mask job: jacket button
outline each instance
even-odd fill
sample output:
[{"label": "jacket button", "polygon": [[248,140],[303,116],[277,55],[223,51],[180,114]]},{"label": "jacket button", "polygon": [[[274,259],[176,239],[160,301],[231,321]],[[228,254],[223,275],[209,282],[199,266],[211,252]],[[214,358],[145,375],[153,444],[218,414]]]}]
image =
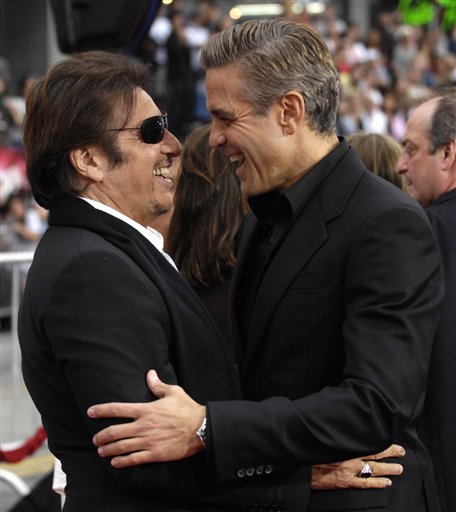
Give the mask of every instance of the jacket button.
[{"label": "jacket button", "polygon": [[243,478],[245,477],[245,473],[246,473],[244,468],[242,468],[238,470],[236,474],[238,478]]},{"label": "jacket button", "polygon": [[263,474],[264,472],[264,466],[261,465],[256,468],[256,474],[259,475]]},{"label": "jacket button", "polygon": [[250,477],[254,475],[255,474],[255,470],[252,466],[251,468],[246,469],[245,474],[246,472],[246,475]]},{"label": "jacket button", "polygon": [[265,469],[265,473],[268,474],[272,473],[274,469],[272,465],[267,465]]}]

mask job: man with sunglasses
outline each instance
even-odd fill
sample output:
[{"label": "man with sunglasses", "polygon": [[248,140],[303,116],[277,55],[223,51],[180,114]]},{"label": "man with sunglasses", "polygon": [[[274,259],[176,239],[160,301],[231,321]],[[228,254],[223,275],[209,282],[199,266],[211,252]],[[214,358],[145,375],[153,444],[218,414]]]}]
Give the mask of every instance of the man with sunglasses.
[{"label": "man with sunglasses", "polygon": [[27,173],[36,202],[49,210],[49,228],[39,243],[27,280],[19,318],[19,333],[25,383],[41,415],[48,436],[50,449],[61,462],[67,477],[64,512],[102,512],[247,510],[256,503],[271,503],[287,492],[272,479],[265,485],[216,487],[203,453],[184,461],[150,465],[124,470],[115,469],[98,455],[91,438],[101,429],[114,421],[92,420],[86,417],[86,408],[99,401],[150,401],[153,397],[146,385],[146,371],[153,366],[169,381],[183,386],[200,402],[241,397],[234,365],[212,318],[163,250],[163,238],[150,226],[172,206],[174,182],[168,178],[173,161],[181,154],[178,140],[167,130],[166,114],[162,114],[147,92],[150,77],[145,66],[125,56],[103,52],[87,52],[59,62],[39,81],[28,98],[24,138],[28,158]]},{"label": "man with sunglasses", "polygon": [[[174,184],[170,172],[180,154],[179,142],[167,129],[167,120],[147,93],[149,75],[141,64],[126,57],[103,52],[87,52],[58,63],[40,80],[29,96],[24,137],[28,156],[28,177],[36,200],[50,211],[48,232],[41,239],[29,274],[20,313],[19,332],[25,382],[40,413],[48,435],[50,449],[62,463],[67,479],[64,510],[81,512],[188,511],[249,510],[258,503],[272,510],[302,511],[306,470],[295,468],[261,482],[239,482],[217,485],[202,453],[186,461],[149,465],[128,470],[115,468],[99,456],[91,439],[99,430],[117,421],[87,419],[84,411],[97,401],[148,401],[154,398],[146,387],[146,371],[154,366],[168,382],[180,384],[200,402],[240,398],[238,375],[215,324],[193,290],[184,282],[163,250],[163,238],[151,226],[156,226],[172,205]],[[196,438],[197,425],[189,436]],[[396,470],[389,465],[383,474]]]},{"label": "man with sunglasses", "polygon": [[[136,420],[101,431],[94,439],[101,456],[112,457],[114,467],[129,467],[139,463],[180,459],[204,450],[217,478],[229,482],[264,481],[285,469],[368,454],[396,442],[405,447],[404,472],[390,487],[375,490],[345,489],[323,493],[310,489],[310,466],[307,481],[308,502],[302,511],[343,511],[380,510],[391,512],[438,512],[439,506],[430,456],[417,434],[417,424],[423,404],[433,337],[439,318],[443,289],[439,254],[429,221],[421,207],[399,189],[368,171],[350,146],[335,133],[340,88],[338,72],[326,45],[314,31],[303,25],[278,19],[239,23],[210,37],[200,55],[206,72],[206,99],[212,118],[210,145],[220,148],[237,165],[236,174],[252,208],[243,225],[231,291],[232,321],[245,400],[199,402],[155,372],[149,375],[150,387],[161,400],[145,404],[106,404],[93,407],[87,412],[90,418],[117,416]],[[368,463],[360,468],[360,489],[377,467]],[[190,434],[197,424],[204,443]]]}]

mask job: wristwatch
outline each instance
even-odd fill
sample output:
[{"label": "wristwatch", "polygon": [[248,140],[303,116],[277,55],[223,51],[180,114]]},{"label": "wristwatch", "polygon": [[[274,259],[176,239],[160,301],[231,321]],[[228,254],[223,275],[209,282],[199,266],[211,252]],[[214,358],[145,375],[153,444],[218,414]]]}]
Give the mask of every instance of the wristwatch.
[{"label": "wristwatch", "polygon": [[207,418],[205,417],[201,425],[197,431],[196,434],[199,438],[204,448],[206,448],[207,436]]}]

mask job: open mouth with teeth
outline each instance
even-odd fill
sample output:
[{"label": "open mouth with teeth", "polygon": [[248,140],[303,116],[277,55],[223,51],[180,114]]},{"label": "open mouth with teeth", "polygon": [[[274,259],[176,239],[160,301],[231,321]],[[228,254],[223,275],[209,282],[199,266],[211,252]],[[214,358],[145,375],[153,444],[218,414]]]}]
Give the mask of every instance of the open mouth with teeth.
[{"label": "open mouth with teeth", "polygon": [[237,167],[239,167],[244,163],[245,159],[245,158],[239,155],[234,155],[229,157],[230,162]]},{"label": "open mouth with teeth", "polygon": [[171,178],[170,173],[171,175],[171,169],[168,167],[162,167],[154,169],[153,174],[158,177],[160,177],[165,180],[169,182],[170,182],[174,181]]}]

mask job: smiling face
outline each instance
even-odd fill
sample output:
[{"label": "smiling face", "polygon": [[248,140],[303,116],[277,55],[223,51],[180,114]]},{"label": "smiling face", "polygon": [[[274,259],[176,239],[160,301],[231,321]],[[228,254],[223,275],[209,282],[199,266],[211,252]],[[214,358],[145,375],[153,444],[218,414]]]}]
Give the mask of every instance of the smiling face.
[{"label": "smiling face", "polygon": [[258,195],[274,189],[287,188],[292,180],[296,179],[295,170],[289,164],[291,150],[285,151],[285,141],[289,141],[282,119],[282,109],[279,102],[274,103],[268,113],[264,117],[255,114],[252,104],[246,100],[241,90],[240,85],[242,78],[234,65],[222,68],[208,69],[206,76],[206,89],[207,107],[212,116],[212,124],[209,144],[213,147],[220,147],[226,156],[233,162],[238,162],[236,173],[240,181],[242,193],[248,197]]},{"label": "smiling face", "polygon": [[[176,137],[166,130],[162,141],[156,144],[147,144],[142,141],[139,130],[116,131],[118,149],[122,157],[121,163],[113,167],[106,155],[97,153],[97,172],[92,171],[90,176],[91,182],[85,192],[85,196],[99,201],[115,209],[144,226],[150,226],[155,219],[172,208],[175,185],[175,181],[171,177],[171,168],[174,159],[180,155],[180,145]],[[137,89],[135,106],[127,125],[129,127],[138,127],[144,119],[161,114],[159,110],[149,95],[143,89]]]}]

